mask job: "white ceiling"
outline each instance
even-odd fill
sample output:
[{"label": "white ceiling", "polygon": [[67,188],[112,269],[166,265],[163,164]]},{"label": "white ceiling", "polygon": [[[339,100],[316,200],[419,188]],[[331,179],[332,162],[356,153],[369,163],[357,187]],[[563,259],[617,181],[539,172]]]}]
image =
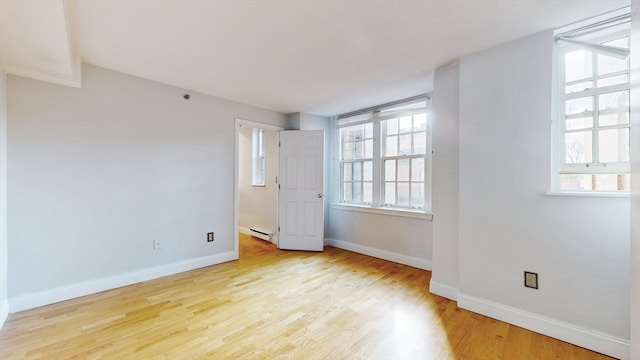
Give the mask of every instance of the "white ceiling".
[{"label": "white ceiling", "polygon": [[204,0],[0,0],[0,66],[8,73],[74,86],[81,85],[80,61],[179,87],[286,113],[301,112],[322,115],[333,115],[431,91],[433,69],[462,56],[547,29],[556,27],[631,4],[628,0]]}]

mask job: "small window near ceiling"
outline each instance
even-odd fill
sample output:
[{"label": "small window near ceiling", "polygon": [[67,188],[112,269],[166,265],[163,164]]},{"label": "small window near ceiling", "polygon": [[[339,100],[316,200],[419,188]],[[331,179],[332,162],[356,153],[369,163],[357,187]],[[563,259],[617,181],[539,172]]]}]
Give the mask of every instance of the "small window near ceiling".
[{"label": "small window near ceiling", "polygon": [[555,33],[558,46],[558,115],[554,130],[557,136],[555,159],[557,181],[556,186],[558,191],[589,192],[629,192],[630,175],[629,152],[630,148],[629,53],[630,44],[629,40],[630,18],[629,9],[624,9],[566,28],[560,29]]},{"label": "small window near ceiling", "polygon": [[253,128],[252,145],[252,186],[265,186],[265,152],[264,129]]}]

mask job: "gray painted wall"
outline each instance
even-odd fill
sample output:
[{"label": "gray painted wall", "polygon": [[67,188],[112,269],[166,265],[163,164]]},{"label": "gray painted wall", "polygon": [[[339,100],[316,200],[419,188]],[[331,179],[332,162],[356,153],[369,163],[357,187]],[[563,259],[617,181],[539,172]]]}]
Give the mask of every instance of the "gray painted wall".
[{"label": "gray painted wall", "polygon": [[7,140],[6,133],[7,115],[6,110],[7,106],[6,97],[6,77],[4,72],[0,67],[0,327],[2,326],[9,312],[8,295],[8,266],[7,243],[7,165]]},{"label": "gray painted wall", "polygon": [[[9,254],[12,260],[9,265],[9,298],[21,296],[143,269],[234,250],[233,218],[234,144],[234,117],[281,126],[286,125],[286,115],[196,93],[186,102],[182,97],[184,90],[89,65],[83,67],[83,88],[74,89],[14,76],[8,76],[8,169]],[[163,250],[152,250],[153,239],[162,239]],[[206,232],[215,231],[215,242],[206,243]]]},{"label": "gray painted wall", "polygon": [[[631,297],[630,301],[631,307],[631,314],[630,318],[631,328],[631,359],[640,360],[640,46],[633,46],[631,50],[632,86],[631,104],[632,108],[631,116],[632,128],[631,136],[632,150],[631,158],[632,162],[632,209],[631,234],[632,238],[631,249]],[[632,39],[631,44],[637,45],[640,44],[640,0],[633,0],[632,5]]]},{"label": "gray painted wall", "polygon": [[[553,33],[549,31],[463,58],[460,63],[460,222],[459,281],[461,293],[624,339],[629,339],[629,226],[629,198],[547,196],[550,184],[550,127],[553,50]],[[523,287],[523,270],[539,273],[540,289],[536,291]]]},{"label": "gray painted wall", "polygon": [[[459,223],[458,219],[459,205],[459,71],[459,63],[454,63],[436,70],[434,76],[434,91],[432,96],[433,114],[434,118],[433,157],[433,269],[431,290],[443,296],[455,299],[458,286],[458,273]],[[449,292],[436,289],[441,285],[452,288],[453,294]]]}]

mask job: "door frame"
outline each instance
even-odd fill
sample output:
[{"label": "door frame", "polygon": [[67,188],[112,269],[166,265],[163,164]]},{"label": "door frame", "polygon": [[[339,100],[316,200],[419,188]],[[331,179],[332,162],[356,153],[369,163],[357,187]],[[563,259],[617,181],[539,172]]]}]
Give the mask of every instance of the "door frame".
[{"label": "door frame", "polygon": [[[239,176],[239,131],[241,126],[244,126],[263,129],[269,131],[274,131],[276,134],[277,141],[279,141],[280,131],[285,129],[282,127],[273,125],[239,118],[235,118],[234,122],[234,190],[234,247],[235,259],[239,259],[239,190],[238,186]],[[279,223],[277,208],[278,208],[278,198],[277,196],[275,205],[277,222]],[[279,159],[276,162],[276,174],[279,174]],[[273,229],[274,233],[278,229]],[[279,157],[279,149],[278,151],[278,159]]]}]

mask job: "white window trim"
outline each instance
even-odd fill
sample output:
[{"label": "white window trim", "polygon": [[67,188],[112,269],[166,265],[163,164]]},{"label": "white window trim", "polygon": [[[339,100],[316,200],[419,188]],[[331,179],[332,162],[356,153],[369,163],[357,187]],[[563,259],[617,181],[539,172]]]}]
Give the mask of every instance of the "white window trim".
[{"label": "white window trim", "polygon": [[[606,191],[600,190],[577,191],[560,189],[560,175],[573,173],[586,174],[611,173],[629,173],[630,162],[615,162],[607,163],[605,168],[598,167],[596,162],[593,169],[585,170],[585,164],[565,164],[565,147],[562,139],[565,133],[565,99],[578,98],[589,94],[613,92],[630,89],[630,85],[622,84],[604,87],[605,91],[597,91],[593,89],[585,92],[566,94],[566,82],[562,81],[565,77],[565,70],[563,54],[572,49],[583,49],[577,44],[560,44],[556,42],[555,46],[553,90],[552,94],[553,100],[553,113],[551,145],[552,162],[551,167],[551,190],[544,194],[551,196],[582,196],[628,198],[630,192],[618,190]],[[631,12],[628,7],[590,19],[576,23],[570,26],[564,27],[562,31],[567,31]],[[594,75],[590,78],[584,80],[597,82],[598,76]],[[622,33],[614,33],[605,37],[615,38]],[[617,74],[612,72],[605,77],[611,77]],[[630,75],[630,70],[619,73]],[[593,114],[598,111],[594,105]]]},{"label": "white window trim", "polygon": [[431,212],[420,210],[414,210],[406,208],[384,207],[378,207],[363,205],[344,203],[331,203],[331,207],[332,209],[373,214],[386,215],[409,218],[419,219],[431,221],[433,220],[433,215]]},{"label": "white window trim", "polygon": [[[432,163],[433,121],[431,111],[431,95],[421,95],[420,98],[427,98],[427,133],[425,161],[425,208],[386,206],[382,205],[382,188],[384,181],[382,166],[382,137],[381,122],[388,119],[409,115],[425,111],[412,109],[395,111],[391,113],[377,114],[367,120],[359,119],[355,121],[340,122],[340,118],[334,118],[334,135],[335,143],[332,147],[335,152],[334,171],[334,181],[336,188],[335,202],[330,203],[333,209],[404,217],[428,220],[432,220]],[[373,147],[373,195],[371,204],[362,204],[341,202],[343,187],[342,178],[343,178],[341,162],[342,141],[340,133],[340,128],[367,123],[373,123],[374,128]]]},{"label": "white window trim", "polygon": [[573,197],[594,197],[617,198],[625,198],[630,199],[630,192],[616,192],[594,191],[587,192],[581,191],[549,191],[544,194],[550,196]]}]

